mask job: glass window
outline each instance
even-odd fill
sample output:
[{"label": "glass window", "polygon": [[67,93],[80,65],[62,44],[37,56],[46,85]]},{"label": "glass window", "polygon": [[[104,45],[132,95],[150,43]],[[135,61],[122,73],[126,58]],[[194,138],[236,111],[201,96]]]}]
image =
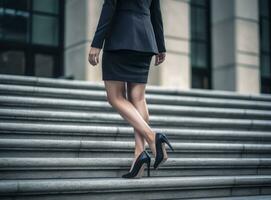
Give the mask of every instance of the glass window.
[{"label": "glass window", "polygon": [[39,15],[34,14],[33,17],[32,36],[32,42],[37,44],[41,44],[57,46],[58,44],[58,22],[57,18],[51,16]]},{"label": "glass window", "polygon": [[271,57],[270,53],[271,53],[270,30],[270,25],[271,21],[270,16],[270,12],[271,6],[270,1],[266,0],[260,0],[259,3],[259,9],[260,17],[259,15],[260,27],[260,60],[261,80],[261,92],[264,93],[271,93],[271,63],[270,59]]},{"label": "glass window", "polygon": [[193,88],[202,88],[209,89],[211,85],[210,80],[211,82],[210,72],[211,68],[210,57],[210,46],[211,48],[210,41],[210,15],[209,17],[210,11],[210,0],[191,0],[190,8],[191,8],[190,12],[191,42],[190,41],[191,46],[190,51],[191,49],[192,85]]},{"label": "glass window", "polygon": [[204,75],[199,73],[200,74],[195,73],[192,78],[193,79],[192,82],[192,88],[209,88],[209,87],[208,83],[209,85],[208,77]]},{"label": "glass window", "polygon": [[190,19],[191,28],[190,26],[191,30],[191,37],[193,38],[197,36],[196,31],[197,22],[197,18],[195,17],[196,15],[196,10],[191,4],[190,15],[191,16]]},{"label": "glass window", "polygon": [[52,77],[54,73],[54,59],[52,55],[36,54],[35,57],[35,76],[42,77]]},{"label": "glass window", "polygon": [[192,41],[191,48],[192,46],[191,51],[193,52],[191,56],[192,67],[193,65],[196,68],[206,68],[207,66],[207,57],[206,53],[207,49],[206,50],[206,45],[205,43],[193,42]]},{"label": "glass window", "polygon": [[202,68],[206,68],[207,66],[207,60],[206,49],[207,51],[206,47],[206,44],[204,43],[200,44],[202,43],[198,43],[197,46],[197,65],[195,66]]},{"label": "glass window", "polygon": [[195,38],[205,40],[206,38],[206,30],[205,32],[206,26],[206,10],[202,8],[193,8],[192,6],[191,10],[191,14],[192,16],[191,21],[192,19],[191,27],[192,37]]},{"label": "glass window", "polygon": [[266,19],[262,19],[261,25],[262,24],[260,27],[261,27],[261,47],[262,51],[269,52],[270,50],[270,40],[269,42],[270,36],[269,21]]},{"label": "glass window", "polygon": [[59,5],[59,1],[53,0],[33,0],[33,10],[36,11],[51,13],[58,13]]},{"label": "glass window", "polygon": [[202,81],[203,77],[201,76],[196,74],[193,76],[192,87],[195,88],[202,88],[203,86],[202,82],[204,81]]},{"label": "glass window", "polygon": [[2,0],[2,5],[6,8],[20,10],[28,10],[30,7],[30,0]]},{"label": "glass window", "polygon": [[197,37],[201,39],[206,39],[206,28],[207,26],[206,21],[207,13],[206,9],[197,9],[197,30],[196,28],[198,36]]},{"label": "glass window", "polygon": [[261,0],[259,1],[260,3],[260,15],[264,17],[269,17],[270,14],[269,13],[270,11],[269,10],[268,3],[269,5],[268,1],[270,0]]},{"label": "glass window", "polygon": [[193,66],[197,66],[197,43],[192,41],[191,42],[191,50],[190,48],[191,54],[191,65]]},{"label": "glass window", "polygon": [[206,5],[206,0],[192,0],[191,2],[192,4],[197,6],[201,6],[205,7]]},{"label": "glass window", "polygon": [[24,75],[25,71],[25,56],[24,52],[21,51],[7,50],[5,51],[0,51],[0,74],[11,74],[20,75]]},{"label": "glass window", "polygon": [[267,78],[271,76],[270,69],[270,57],[267,53],[266,55],[262,54],[261,57],[261,74],[263,77],[267,77]]},{"label": "glass window", "polygon": [[264,84],[262,86],[262,90],[261,88],[262,92],[262,93],[266,93],[270,94],[271,92],[271,88],[269,83]]},{"label": "glass window", "polygon": [[[64,19],[65,0],[0,0],[0,49],[1,69],[0,73],[6,73],[50,77],[58,77],[63,75],[63,51]],[[7,60],[7,55],[13,54],[15,61],[9,58]]]},{"label": "glass window", "polygon": [[4,20],[3,22],[4,18],[4,10],[0,5],[0,38],[1,40],[4,36],[4,30],[3,26]]},{"label": "glass window", "polygon": [[19,41],[23,42],[27,42],[28,40],[28,33],[29,17],[30,17],[28,12],[15,10],[11,9],[5,9],[3,14],[1,16],[1,33],[2,39],[9,40]]}]

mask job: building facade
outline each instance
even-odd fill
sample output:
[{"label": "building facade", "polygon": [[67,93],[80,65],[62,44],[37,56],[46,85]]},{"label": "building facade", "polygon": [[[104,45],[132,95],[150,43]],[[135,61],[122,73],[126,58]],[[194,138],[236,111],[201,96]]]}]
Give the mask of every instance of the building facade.
[{"label": "building facade", "polygon": [[[271,47],[270,36],[270,19],[271,3],[267,0],[160,0],[163,18],[167,53],[165,62],[159,66],[154,66],[154,58],[152,64],[149,79],[149,84],[177,88],[187,90],[194,88],[235,91],[241,93],[271,93],[271,72],[270,51]],[[99,18],[103,2],[103,0],[0,0],[0,73],[38,76],[43,77],[58,77],[101,82],[101,66],[92,67],[88,62],[88,54],[90,46]]]}]

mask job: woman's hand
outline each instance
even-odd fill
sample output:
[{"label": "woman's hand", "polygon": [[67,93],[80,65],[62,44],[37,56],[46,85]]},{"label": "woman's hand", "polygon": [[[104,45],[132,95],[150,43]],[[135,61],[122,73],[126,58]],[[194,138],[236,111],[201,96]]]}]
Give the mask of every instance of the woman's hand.
[{"label": "woman's hand", "polygon": [[93,47],[92,46],[89,52],[88,59],[88,60],[90,64],[94,66],[98,64],[99,62],[99,56],[101,49]]},{"label": "woman's hand", "polygon": [[164,62],[166,55],[166,53],[164,52],[160,53],[159,54],[155,56],[155,65],[158,65]]}]

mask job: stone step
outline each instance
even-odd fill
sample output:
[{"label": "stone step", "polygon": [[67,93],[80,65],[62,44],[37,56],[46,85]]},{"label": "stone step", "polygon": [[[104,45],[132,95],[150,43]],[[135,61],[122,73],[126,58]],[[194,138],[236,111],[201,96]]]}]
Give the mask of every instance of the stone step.
[{"label": "stone step", "polygon": [[[31,76],[9,75],[0,74],[0,84],[16,85],[35,86],[41,87],[64,88],[76,89],[95,90],[104,90],[104,84],[95,82],[76,80],[67,80],[63,79],[47,78]],[[147,85],[147,93],[153,94],[174,95],[185,96],[204,97],[208,97],[228,99],[243,99],[252,100],[267,101],[271,101],[271,95],[267,94],[240,94],[236,92],[231,91],[215,90],[207,90],[199,89],[183,90],[171,88],[167,88],[158,86],[153,86]]]},{"label": "stone step", "polygon": [[[1,107],[21,108],[21,107],[33,109],[51,109],[56,110],[71,111],[75,110],[80,111],[91,111],[116,112],[107,102],[103,101],[76,100],[70,99],[49,98],[12,96],[11,96],[0,96],[0,103]],[[148,107],[150,114],[162,115],[185,116],[210,117],[223,118],[262,119],[271,119],[271,111],[267,110],[263,110],[231,108],[218,108],[212,107],[192,106],[167,105],[153,104],[149,104]]]},{"label": "stone step", "polygon": [[[90,112],[66,111],[40,110],[21,109],[0,108],[0,119],[7,122],[14,121],[32,121],[48,123],[69,124],[67,123],[80,125],[85,123],[90,124],[107,124],[128,125],[126,121],[118,114],[114,113]],[[234,129],[257,130],[271,130],[271,120],[238,119],[216,118],[189,117],[167,116],[151,115],[149,124],[156,127],[194,127],[199,127],[211,129],[215,128],[224,129]]]},{"label": "stone step", "polygon": [[[121,175],[128,172],[132,162],[132,158],[50,158],[21,158],[15,157],[17,158],[0,158],[0,180],[23,179],[47,179],[82,178],[98,178],[121,177]],[[207,176],[236,175],[268,175],[271,171],[271,159],[263,158],[202,158],[169,158],[166,162],[159,166],[159,170],[153,170],[154,159],[152,157],[151,168],[151,177],[174,177],[197,176]],[[145,177],[147,174],[147,170],[145,167]]]},{"label": "stone step", "polygon": [[[61,140],[27,139],[0,139],[0,157],[97,157],[95,158],[104,157],[112,157],[116,156],[121,157],[132,157],[134,149],[134,142],[124,141],[98,141],[88,140],[90,141],[82,140]],[[250,144],[242,143],[238,144],[220,143],[194,143],[172,142],[175,152],[169,151],[170,157],[178,158],[187,157],[230,157],[241,158],[246,157],[271,158],[271,144]],[[165,149],[168,149],[167,144]]]},{"label": "stone step", "polygon": [[218,198],[220,197],[210,198],[198,198],[188,199],[191,200],[269,200],[271,199],[271,195],[261,195],[253,196],[255,195],[251,196],[251,195],[249,196],[242,196],[228,197],[224,197]]},{"label": "stone step", "polygon": [[[133,128],[127,127],[104,125],[90,125],[80,124],[80,126],[68,124],[54,124],[31,122],[26,123],[24,122],[0,122],[0,133],[1,138],[36,139],[57,139],[72,140],[76,139],[83,140],[94,140],[103,141],[105,140],[130,141],[134,140],[134,135]],[[154,128],[154,131],[166,133],[169,138],[176,142],[188,142],[192,143],[195,142],[199,143],[203,142],[216,143],[223,143],[227,142],[232,143],[252,143],[254,144],[271,143],[271,131],[259,131],[227,130],[194,128],[169,128],[171,127],[163,129]]]},{"label": "stone step", "polygon": [[132,160],[134,147],[133,130],[111,107],[107,102],[103,84],[90,83],[85,81],[77,81],[7,75],[0,75],[0,200],[30,200],[113,199],[210,199],[221,198],[234,199],[241,195],[253,199],[271,196],[271,95],[246,95],[223,91],[192,90],[188,91],[148,86],[146,96],[151,114],[150,121],[155,131],[166,132],[176,152],[168,151],[169,157],[168,161],[157,170],[151,170],[151,177],[145,177],[138,180],[120,179],[121,175],[129,170]]},{"label": "stone step", "polygon": [[[254,109],[271,110],[271,101],[248,100],[232,99],[209,98],[207,97],[180,96],[172,95],[146,94],[146,99],[148,103],[153,104],[179,105],[200,106],[227,108],[239,108]],[[96,100],[102,101],[106,101],[106,96],[105,91],[84,90],[76,89],[56,88],[40,87],[32,86],[10,85],[6,85],[0,84],[0,93],[1,97],[9,95],[17,96],[40,97],[50,97],[63,99],[63,98],[67,99]]]},{"label": "stone step", "polygon": [[48,200],[57,199],[66,199],[64,200],[78,199],[83,200],[90,199],[94,200],[99,199],[127,199],[136,197],[138,199],[171,199],[176,198],[181,199],[211,197],[228,197],[237,194],[245,196],[252,195],[271,195],[271,176],[267,175],[241,175],[237,176],[211,176],[189,177],[151,177],[134,180],[118,178],[110,178],[90,179],[86,178],[82,179],[64,179],[34,180],[0,180],[0,194],[2,200],[9,200],[13,197],[20,200],[36,199],[37,200],[44,199]]}]

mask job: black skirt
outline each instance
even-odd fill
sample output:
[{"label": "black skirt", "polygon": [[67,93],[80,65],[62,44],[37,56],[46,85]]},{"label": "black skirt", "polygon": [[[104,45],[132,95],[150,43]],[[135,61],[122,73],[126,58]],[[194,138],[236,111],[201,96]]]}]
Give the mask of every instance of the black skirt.
[{"label": "black skirt", "polygon": [[128,82],[137,83],[147,83],[150,65],[153,53],[143,52],[131,50],[123,50],[105,51],[104,49],[102,57],[102,80],[111,80]]}]

